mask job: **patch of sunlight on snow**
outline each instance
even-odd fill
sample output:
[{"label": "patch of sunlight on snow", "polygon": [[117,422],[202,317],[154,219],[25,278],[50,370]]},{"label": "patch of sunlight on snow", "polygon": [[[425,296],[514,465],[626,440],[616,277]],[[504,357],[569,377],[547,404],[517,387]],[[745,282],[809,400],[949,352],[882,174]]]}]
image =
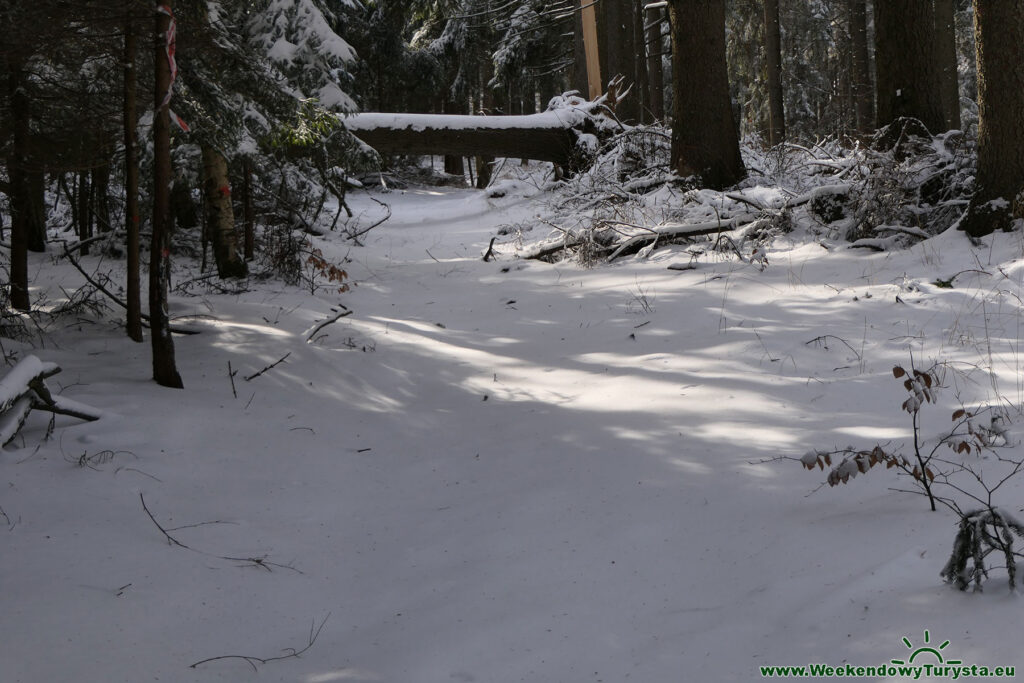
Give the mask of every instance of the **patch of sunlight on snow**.
[{"label": "patch of sunlight on snow", "polygon": [[743,463],[738,468],[740,471],[751,476],[762,479],[773,479],[778,477],[777,470],[767,464],[761,463]]},{"label": "patch of sunlight on snow", "polygon": [[694,474],[709,474],[713,473],[713,469],[702,463],[692,461],[677,457],[668,459],[669,464],[684,472]]},{"label": "patch of sunlight on snow", "polygon": [[371,672],[354,669],[346,669],[322,674],[314,674],[307,676],[306,683],[329,683],[333,681],[375,681],[384,680],[378,675]]},{"label": "patch of sunlight on snow", "polygon": [[721,421],[694,427],[693,432],[700,437],[710,441],[721,443],[730,443],[760,450],[775,450],[781,448],[791,448],[798,443],[797,437],[790,432],[780,429],[747,423]]},{"label": "patch of sunlight on snow", "polygon": [[832,429],[833,432],[852,436],[863,437],[869,439],[887,440],[905,438],[909,437],[910,433],[907,429],[899,428],[890,428],[874,426],[846,426]]},{"label": "patch of sunlight on snow", "polygon": [[205,323],[220,328],[228,328],[258,332],[269,336],[284,337],[288,337],[292,336],[290,333],[272,326],[219,320],[206,320]]},{"label": "patch of sunlight on snow", "polygon": [[[608,364],[593,364],[593,370],[538,365],[521,358],[461,345],[457,342],[410,330],[437,332],[437,328],[424,323],[375,317],[367,320],[354,320],[352,326],[389,344],[404,345],[410,352],[456,362],[468,368],[467,377],[459,384],[470,392],[487,394],[499,400],[523,402],[532,401],[562,405],[567,408],[605,413],[628,412],[671,414],[720,415],[724,400],[718,387],[683,388],[680,376],[667,372],[662,376],[650,376],[650,368],[638,366],[635,357],[629,365],[626,357],[606,354],[585,354],[618,361],[612,367],[621,366],[622,374],[607,373]],[[769,395],[740,389],[728,391],[727,408],[734,413],[774,416],[793,412]],[[755,381],[748,373],[735,372],[725,376]],[[701,359],[687,359],[695,367],[707,366],[708,361]],[[702,368],[704,376],[715,376]],[[633,399],[625,403],[621,398],[629,396]]]}]

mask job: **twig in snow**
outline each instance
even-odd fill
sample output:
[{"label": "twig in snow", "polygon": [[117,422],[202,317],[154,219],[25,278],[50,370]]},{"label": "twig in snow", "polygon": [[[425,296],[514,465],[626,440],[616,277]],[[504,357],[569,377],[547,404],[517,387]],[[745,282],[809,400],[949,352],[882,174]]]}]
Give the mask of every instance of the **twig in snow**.
[{"label": "twig in snow", "polygon": [[230,359],[227,364],[228,366],[228,373],[231,384],[232,391],[234,399],[237,399],[237,393],[234,378],[238,371],[236,370],[232,370]]},{"label": "twig in snow", "polygon": [[297,658],[310,649],[314,645],[331,613],[328,613],[318,626],[312,622],[306,646],[298,650],[291,648],[285,648],[286,654],[273,657],[265,658],[243,655],[224,655],[212,657],[191,664],[189,667],[194,669],[203,664],[215,661],[229,659],[240,659],[244,661],[252,667],[254,671],[257,671],[257,664],[266,664],[269,662],[283,660],[289,658]]},{"label": "twig in snow", "polygon": [[493,246],[496,240],[496,237],[492,237],[490,241],[489,245],[484,255],[482,260],[485,262],[489,262],[494,255]]},{"label": "twig in snow", "polygon": [[289,352],[275,362],[265,367],[261,370],[249,376],[245,377],[245,381],[250,381],[258,377],[285,361],[289,357],[291,352]]},{"label": "twig in snow", "polygon": [[307,342],[312,341],[316,334],[325,327],[339,320],[352,314],[353,310],[346,310],[342,312],[330,319],[324,321],[316,326],[307,338]]},{"label": "twig in snow", "polygon": [[[140,499],[144,510],[151,520],[163,534],[167,540],[169,545],[175,545],[184,549],[206,556],[233,562],[240,562],[265,569],[270,573],[273,567],[291,570],[300,574],[304,573],[294,567],[269,561],[264,557],[247,557],[223,556],[198,550],[184,544],[169,534],[168,530],[163,527],[155,518],[147,506],[142,493],[140,493]],[[179,529],[187,527],[175,527]],[[200,526],[198,524],[189,526]]]}]

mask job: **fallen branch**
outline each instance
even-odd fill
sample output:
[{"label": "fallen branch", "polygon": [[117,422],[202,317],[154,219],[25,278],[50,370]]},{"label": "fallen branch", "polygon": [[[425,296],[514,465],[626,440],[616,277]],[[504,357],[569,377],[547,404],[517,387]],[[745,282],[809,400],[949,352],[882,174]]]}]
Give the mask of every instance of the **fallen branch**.
[{"label": "fallen branch", "polygon": [[289,352],[275,362],[265,367],[261,370],[251,375],[244,378],[246,381],[250,381],[262,375],[271,369],[275,367],[283,362],[290,356],[291,352]]},{"label": "fallen branch", "polygon": [[312,622],[306,646],[300,649],[288,648],[284,649],[287,654],[264,658],[245,655],[224,655],[212,657],[191,664],[190,668],[194,669],[203,664],[215,661],[229,659],[240,659],[244,661],[257,671],[257,664],[265,665],[269,662],[292,658],[297,658],[307,651],[314,645],[331,613],[328,613],[318,626]]},{"label": "fallen branch", "polygon": [[100,411],[70,399],[54,395],[44,381],[61,371],[60,367],[53,363],[44,363],[35,356],[30,355],[25,357],[8,372],[0,381],[0,445],[5,445],[11,441],[24,425],[31,410],[39,409],[88,421],[98,420],[102,415]]},{"label": "fallen branch", "polygon": [[671,225],[660,226],[649,234],[642,234],[631,237],[620,244],[606,259],[610,262],[621,256],[635,253],[644,247],[660,239],[670,238],[691,237],[728,232],[750,224],[757,220],[758,214],[743,214],[724,221],[720,220],[697,224]]},{"label": "fallen branch", "polygon": [[[267,561],[265,557],[240,557],[219,555],[195,549],[181,542],[170,534],[156,519],[145,502],[144,495],[140,492],[140,499],[143,508],[149,518],[165,537],[169,545],[173,545],[206,556],[229,561],[245,563],[271,571],[273,567],[288,569],[300,574],[304,573],[292,566]],[[185,526],[200,526],[198,524]]]},{"label": "fallen branch", "polygon": [[307,342],[312,341],[316,334],[325,327],[336,322],[342,318],[352,315],[353,311],[347,309],[330,319],[324,321],[317,325],[307,337]]},{"label": "fallen branch", "polygon": [[[64,247],[64,255],[86,280],[91,285],[110,299],[117,305],[126,310],[128,309],[127,304],[106,288],[104,285],[97,281],[84,270],[81,265],[72,255],[65,242]],[[173,333],[189,335],[200,334],[197,331],[178,328],[171,326],[169,330]],[[149,323],[151,319],[150,315],[140,312],[140,316],[144,322]]]}]

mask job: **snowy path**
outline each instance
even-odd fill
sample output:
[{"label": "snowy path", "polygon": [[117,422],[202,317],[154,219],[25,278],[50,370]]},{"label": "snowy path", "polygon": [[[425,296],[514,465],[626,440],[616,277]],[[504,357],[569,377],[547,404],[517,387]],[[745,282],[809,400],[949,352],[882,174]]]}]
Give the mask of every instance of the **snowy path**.
[{"label": "snowy path", "polygon": [[[1020,649],[1011,637],[1022,607],[999,589],[978,597],[954,593],[937,580],[955,520],[926,510],[923,500],[887,491],[893,480],[875,471],[846,487],[806,495],[822,479],[789,463],[757,463],[776,454],[798,455],[810,448],[905,439],[909,434],[889,368],[914,353],[976,361],[983,326],[996,348],[993,363],[1014,399],[1018,310],[993,300],[983,314],[975,296],[999,290],[978,275],[976,289],[937,290],[926,280],[960,270],[969,253],[929,261],[921,252],[883,256],[780,244],[766,273],[725,258],[682,273],[665,269],[681,250],[588,271],[569,265],[479,260],[496,225],[530,217],[531,204],[450,189],[389,194],[395,216],[358,250],[324,242],[324,254],[345,264],[358,287],[337,297],[268,288],[243,295],[177,299],[174,312],[197,314],[204,334],[177,340],[186,393],[160,389],[148,383],[148,353],[106,329],[69,330],[67,345],[42,357],[64,366],[68,396],[110,411],[109,420],[66,427],[32,456],[46,424],[27,434],[25,449],[4,454],[3,510],[17,523],[5,537],[0,569],[0,681],[326,681],[644,682],[757,680],[760,664],[878,664],[907,655],[902,636],[917,642],[928,628],[966,662],[1015,664]],[[240,658],[187,666],[218,654],[272,657],[306,645],[310,624],[329,616],[315,644],[300,657],[251,667]],[[205,555],[170,546],[140,508],[140,492],[163,527],[179,527],[174,536]],[[335,300],[356,311],[304,342]],[[110,449],[112,456],[88,470],[74,461]],[[267,558],[272,571],[215,556]],[[288,360],[249,383],[242,378],[288,354]],[[840,337],[849,343],[808,344],[822,335]],[[239,371],[233,398],[227,362]]]}]

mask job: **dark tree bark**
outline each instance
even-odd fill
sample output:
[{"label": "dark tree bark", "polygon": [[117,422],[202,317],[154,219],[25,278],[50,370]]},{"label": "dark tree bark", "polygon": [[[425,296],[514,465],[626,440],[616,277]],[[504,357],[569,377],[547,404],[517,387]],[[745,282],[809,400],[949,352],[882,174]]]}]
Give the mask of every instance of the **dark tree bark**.
[{"label": "dark tree bark", "polygon": [[664,79],[662,64],[662,30],[664,14],[661,8],[651,8],[646,11],[647,32],[646,37],[651,110],[654,120],[663,120],[665,116]]},{"label": "dark tree bark", "polygon": [[935,24],[935,48],[939,65],[940,92],[945,120],[945,126],[947,130],[960,129],[961,125],[958,70],[958,58],[956,40],[954,0],[934,0]]},{"label": "dark tree bark", "polygon": [[975,37],[977,57],[979,100],[979,126],[977,188],[961,228],[973,236],[987,235],[997,229],[1009,229],[1014,218],[1024,218],[1024,62],[1021,58],[1021,47],[1024,43],[1024,0],[975,0]]},{"label": "dark tree bark", "polygon": [[607,67],[601,67],[607,84],[619,74],[626,79],[623,88],[633,86],[632,91],[616,106],[616,116],[625,123],[636,123],[639,119],[640,99],[636,77],[636,63],[641,59],[638,55],[635,42],[633,0],[602,0],[598,8],[604,15],[604,39],[600,42],[606,55]]},{"label": "dark tree bark", "polygon": [[125,151],[125,217],[127,270],[126,277],[126,302],[127,306],[126,333],[131,340],[142,343],[143,339],[141,308],[139,211],[139,177],[136,137],[137,109],[136,91],[137,85],[137,41],[133,17],[129,8],[125,20],[123,90],[123,143]]},{"label": "dark tree bark", "polygon": [[[154,145],[154,181],[152,231],[149,274],[149,295],[153,373],[154,380],[164,387],[183,388],[183,383],[176,367],[174,347],[170,329],[167,300],[170,270],[170,186],[172,175],[170,148],[170,132],[169,105],[163,101],[171,86],[171,72],[165,41],[171,18],[158,10],[155,21],[155,73],[153,139]],[[164,6],[170,9],[170,1]]]},{"label": "dark tree bark", "polygon": [[725,15],[724,3],[720,0],[669,0],[673,55],[673,75],[674,107],[671,164],[680,177],[699,176],[706,186],[720,189],[735,184],[746,175],[739,149],[738,130],[733,114],[726,66]]},{"label": "dark tree bark", "polygon": [[243,191],[244,251],[244,257],[247,261],[254,260],[255,233],[255,219],[252,194],[252,165],[250,159],[245,159],[243,163],[243,172],[244,176]]},{"label": "dark tree bark", "polygon": [[45,192],[45,172],[34,162],[27,172],[27,180],[30,203],[30,212],[28,224],[28,240],[27,247],[29,251],[41,253],[46,251],[46,215]]},{"label": "dark tree bark", "polygon": [[863,134],[871,132],[875,127],[874,102],[874,94],[872,86],[869,61],[869,43],[867,29],[867,21],[866,0],[848,0],[847,8],[851,46],[851,89],[853,98],[854,122],[856,131]]},{"label": "dark tree bark", "polygon": [[239,256],[237,235],[235,228],[230,186],[226,158],[211,146],[203,145],[202,152],[204,187],[204,208],[205,232],[213,246],[214,256],[219,277],[223,278],[236,277],[245,277],[247,273],[246,262]]},{"label": "dark tree bark", "polygon": [[784,142],[786,136],[783,97],[782,74],[781,39],[779,8],[779,0],[764,0],[765,42],[767,77],[767,84],[769,99],[769,144],[773,147]]},{"label": "dark tree bark", "polygon": [[945,121],[939,87],[938,61],[936,57],[933,0],[874,1],[877,84],[877,126],[882,127],[901,117],[918,118],[933,134],[945,130]]},{"label": "dark tree bark", "polygon": [[[91,185],[89,181],[89,173],[83,169],[77,172],[76,197],[78,223],[77,230],[79,239],[83,241],[88,240],[92,235]],[[89,244],[81,246],[80,253],[84,255],[89,255]]]},{"label": "dark tree bark", "polygon": [[632,13],[635,52],[634,63],[634,70],[639,109],[639,118],[642,123],[649,123],[653,120],[650,83],[644,26],[645,6],[647,0],[634,0],[634,5]]},{"label": "dark tree bark", "polygon": [[582,10],[577,6],[573,12],[574,20],[574,38],[573,69],[570,83],[572,89],[578,91],[581,97],[587,98],[589,89],[583,28]]},{"label": "dark tree bark", "polygon": [[8,56],[7,61],[8,76],[7,83],[7,93],[10,103],[12,134],[11,152],[7,165],[10,188],[9,198],[12,221],[11,234],[10,305],[17,310],[30,311],[28,283],[28,240],[32,208],[31,195],[28,176],[30,135],[31,105],[26,89],[24,65]]}]

